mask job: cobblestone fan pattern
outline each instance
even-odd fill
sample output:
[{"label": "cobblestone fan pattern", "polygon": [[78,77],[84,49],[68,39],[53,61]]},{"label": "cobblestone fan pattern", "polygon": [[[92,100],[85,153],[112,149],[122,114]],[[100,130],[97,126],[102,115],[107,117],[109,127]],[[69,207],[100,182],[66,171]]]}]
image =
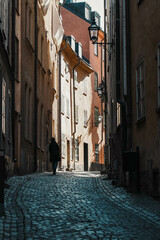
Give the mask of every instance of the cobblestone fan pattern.
[{"label": "cobblestone fan pattern", "polygon": [[21,240],[25,239],[30,240],[34,239],[38,240],[53,239],[63,240],[67,239],[71,240],[92,239],[102,239],[106,240],[113,239],[125,239],[156,240],[160,239],[160,203],[149,197],[142,195],[129,194],[122,188],[116,188],[112,185],[110,180],[105,180],[98,173],[88,172],[76,172],[68,173],[58,172],[56,176],[49,173],[33,174],[20,177],[13,177],[9,179],[10,189],[5,189],[5,208],[6,216],[0,219],[0,240]]}]

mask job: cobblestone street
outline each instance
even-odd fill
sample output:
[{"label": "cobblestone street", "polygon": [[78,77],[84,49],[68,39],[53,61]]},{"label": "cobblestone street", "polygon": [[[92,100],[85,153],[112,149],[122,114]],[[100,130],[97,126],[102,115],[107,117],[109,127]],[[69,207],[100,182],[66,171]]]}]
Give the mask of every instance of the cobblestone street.
[{"label": "cobblestone street", "polygon": [[6,216],[0,218],[0,240],[4,239],[19,240],[25,239],[29,240],[34,239],[38,240],[43,239],[56,239],[63,240],[68,239],[72,240],[89,239],[135,239],[156,240],[160,239],[160,202],[146,196],[127,193],[123,188],[117,188],[112,185],[110,180],[104,180],[105,177],[96,172],[58,172],[56,176],[49,173],[40,173],[28,175],[20,177],[15,176],[9,179],[10,188],[5,190],[5,208]]}]

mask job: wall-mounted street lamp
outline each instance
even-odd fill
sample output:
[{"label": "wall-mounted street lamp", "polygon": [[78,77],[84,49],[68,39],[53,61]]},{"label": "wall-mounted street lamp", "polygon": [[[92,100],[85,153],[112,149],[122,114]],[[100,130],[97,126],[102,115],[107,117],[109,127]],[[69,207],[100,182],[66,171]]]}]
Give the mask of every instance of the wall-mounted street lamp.
[{"label": "wall-mounted street lamp", "polygon": [[97,88],[97,93],[100,98],[102,98],[105,94],[105,88],[103,80],[99,85],[98,90]]},{"label": "wall-mounted street lamp", "polygon": [[94,45],[96,43],[98,39],[98,35],[99,33],[100,27],[96,25],[95,19],[94,18],[92,24],[88,27],[90,39]]}]

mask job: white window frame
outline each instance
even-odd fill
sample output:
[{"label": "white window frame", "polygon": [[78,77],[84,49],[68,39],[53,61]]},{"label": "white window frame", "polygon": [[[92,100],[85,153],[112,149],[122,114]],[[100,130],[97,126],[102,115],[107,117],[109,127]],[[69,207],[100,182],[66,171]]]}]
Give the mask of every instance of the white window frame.
[{"label": "white window frame", "polygon": [[145,73],[144,64],[144,60],[143,60],[138,63],[140,64],[137,64],[136,71],[136,101],[137,117],[137,121],[145,117]]},{"label": "white window frame", "polygon": [[91,15],[90,10],[86,5],[85,10],[85,18],[88,20],[90,20],[90,13]]},{"label": "white window frame", "polygon": [[94,44],[94,55],[98,56],[98,44]]}]

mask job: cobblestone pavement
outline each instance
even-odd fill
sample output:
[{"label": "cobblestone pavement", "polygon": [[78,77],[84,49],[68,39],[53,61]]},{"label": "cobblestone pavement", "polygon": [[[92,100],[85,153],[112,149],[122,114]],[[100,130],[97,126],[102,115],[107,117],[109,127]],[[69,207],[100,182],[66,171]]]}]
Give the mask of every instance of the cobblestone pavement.
[{"label": "cobblestone pavement", "polygon": [[102,239],[106,240],[113,239],[125,239],[156,240],[160,239],[160,203],[149,197],[143,195],[129,194],[122,188],[117,188],[112,185],[110,180],[104,180],[104,176],[100,176],[100,174],[91,172],[58,172],[56,176],[49,173],[40,173],[28,175],[20,177],[13,177],[9,179],[10,189],[5,189],[5,208],[6,216],[0,219],[0,240],[21,240],[25,239],[30,240],[34,239],[38,240],[53,239],[63,240],[67,239],[71,240],[92,239]]}]

